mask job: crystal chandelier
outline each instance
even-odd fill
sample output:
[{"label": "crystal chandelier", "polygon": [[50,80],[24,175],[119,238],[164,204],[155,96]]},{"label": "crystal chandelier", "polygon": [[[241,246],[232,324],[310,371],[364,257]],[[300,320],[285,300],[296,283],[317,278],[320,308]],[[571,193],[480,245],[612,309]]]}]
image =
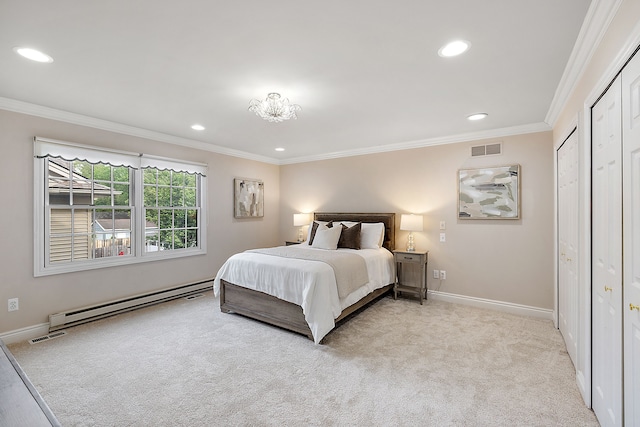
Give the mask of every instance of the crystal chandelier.
[{"label": "crystal chandelier", "polygon": [[270,122],[281,122],[292,118],[297,120],[296,112],[301,110],[300,106],[296,104],[290,104],[288,98],[281,98],[281,95],[277,93],[269,93],[265,100],[251,100],[248,110],[253,112],[258,116]]}]

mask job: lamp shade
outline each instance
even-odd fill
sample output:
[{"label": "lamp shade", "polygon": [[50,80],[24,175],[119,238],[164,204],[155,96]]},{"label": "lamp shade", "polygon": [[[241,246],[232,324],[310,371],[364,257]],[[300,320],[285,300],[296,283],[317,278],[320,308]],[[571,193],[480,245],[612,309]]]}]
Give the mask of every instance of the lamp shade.
[{"label": "lamp shade", "polygon": [[401,218],[400,229],[408,231],[423,231],[423,216],[421,215],[406,214],[402,214]]},{"label": "lamp shade", "polygon": [[309,224],[309,214],[302,213],[298,213],[293,215],[293,225],[296,226],[304,226]]}]

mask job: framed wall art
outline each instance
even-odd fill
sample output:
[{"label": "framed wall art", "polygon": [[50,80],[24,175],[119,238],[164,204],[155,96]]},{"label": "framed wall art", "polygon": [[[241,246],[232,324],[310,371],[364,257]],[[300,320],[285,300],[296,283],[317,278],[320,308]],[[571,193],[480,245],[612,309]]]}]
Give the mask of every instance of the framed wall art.
[{"label": "framed wall art", "polygon": [[264,217],[264,184],[262,180],[235,178],[234,181],[234,212],[235,218],[247,218]]},{"label": "framed wall art", "polygon": [[520,165],[507,165],[509,166],[492,167],[473,169],[463,169],[458,171],[458,219],[520,219],[520,200],[519,196],[520,184]]}]

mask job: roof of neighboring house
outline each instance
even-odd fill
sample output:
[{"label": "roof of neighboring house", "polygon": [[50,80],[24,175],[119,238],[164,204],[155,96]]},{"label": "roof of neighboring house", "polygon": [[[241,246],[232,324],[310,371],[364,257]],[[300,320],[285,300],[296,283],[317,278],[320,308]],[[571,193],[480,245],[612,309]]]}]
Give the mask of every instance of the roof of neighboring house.
[{"label": "roof of neighboring house", "polygon": [[[111,226],[114,225],[114,231],[127,231],[131,230],[131,220],[127,218],[116,218],[115,220],[109,219],[98,219],[94,222],[101,228],[102,231],[110,231],[112,230]],[[159,228],[154,222],[150,221],[146,221],[146,229],[155,228]]]},{"label": "roof of neighboring house", "polygon": [[[68,178],[70,170],[61,163],[66,161],[53,158],[48,162],[49,174],[49,193],[69,193],[71,184]],[[92,183],[85,177],[75,172],[71,172],[74,193],[79,193],[84,194],[91,193],[92,187]],[[93,182],[93,193],[98,195],[111,194],[111,187]],[[122,192],[113,190],[116,196]]]}]

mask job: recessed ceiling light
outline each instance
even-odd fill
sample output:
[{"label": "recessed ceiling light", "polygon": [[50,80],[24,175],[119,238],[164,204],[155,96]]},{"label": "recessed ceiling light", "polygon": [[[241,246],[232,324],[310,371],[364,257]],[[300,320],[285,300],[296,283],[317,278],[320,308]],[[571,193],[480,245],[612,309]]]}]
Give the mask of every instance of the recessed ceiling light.
[{"label": "recessed ceiling light", "polygon": [[451,57],[459,55],[463,53],[468,50],[471,45],[468,41],[462,40],[458,40],[451,42],[439,49],[438,54],[442,57]]},{"label": "recessed ceiling light", "polygon": [[53,62],[53,58],[46,54],[37,50],[29,48],[21,47],[14,47],[13,50],[20,55],[28,59],[39,62],[45,63],[49,63]]},{"label": "recessed ceiling light", "polygon": [[205,127],[199,124],[195,124],[190,127],[194,130],[201,131],[205,129]]},{"label": "recessed ceiling light", "polygon": [[468,116],[467,117],[468,120],[474,121],[481,120],[487,117],[489,115],[486,113],[475,113]]},{"label": "recessed ceiling light", "polygon": [[285,149],[281,147],[277,147],[279,148],[275,148],[275,151],[279,151],[280,152],[285,151]]}]

